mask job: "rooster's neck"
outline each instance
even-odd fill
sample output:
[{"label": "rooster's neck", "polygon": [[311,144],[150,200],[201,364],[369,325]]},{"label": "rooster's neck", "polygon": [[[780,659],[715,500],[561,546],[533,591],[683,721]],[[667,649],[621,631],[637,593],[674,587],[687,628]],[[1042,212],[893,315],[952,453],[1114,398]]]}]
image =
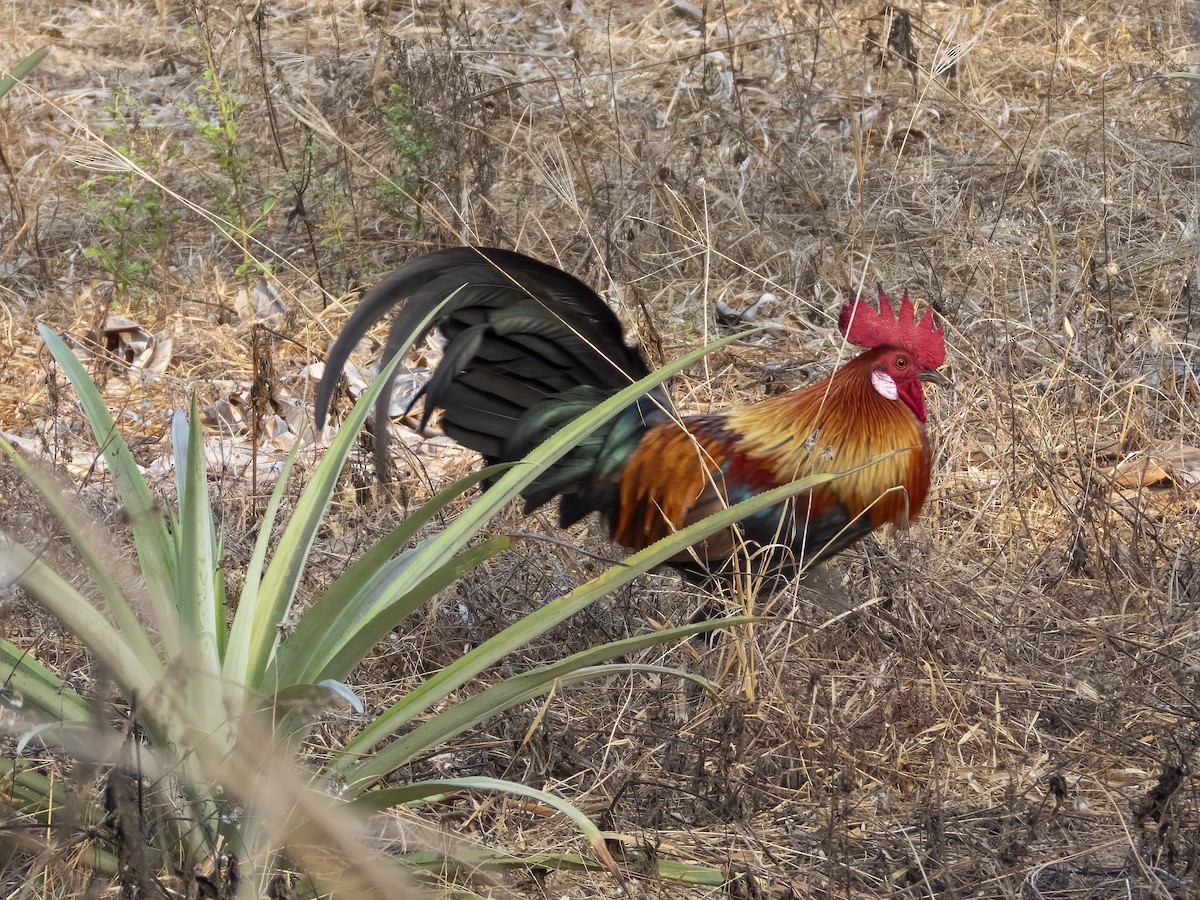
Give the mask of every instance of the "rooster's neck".
[{"label": "rooster's neck", "polygon": [[[777,474],[796,472],[838,472],[869,463],[874,457],[892,450],[906,450],[921,455],[927,446],[923,424],[909,403],[902,399],[887,399],[872,385],[871,376],[876,357],[872,350],[847,363],[830,378],[750,406],[728,411],[724,425],[743,439],[751,457]],[[906,469],[914,462],[909,453],[901,453],[887,468]]]}]

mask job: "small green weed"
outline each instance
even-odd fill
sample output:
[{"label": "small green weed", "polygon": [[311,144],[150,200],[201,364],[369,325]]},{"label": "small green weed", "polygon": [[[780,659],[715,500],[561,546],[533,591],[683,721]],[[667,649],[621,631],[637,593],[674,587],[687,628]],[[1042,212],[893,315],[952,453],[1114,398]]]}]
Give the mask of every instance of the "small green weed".
[{"label": "small green weed", "polygon": [[152,118],[126,92],[118,92],[111,106],[105,108],[114,122],[104,130],[114,150],[137,167],[129,166],[91,178],[78,187],[85,205],[94,217],[97,228],[94,240],[83,249],[87,258],[96,260],[111,280],[115,298],[143,298],[155,293],[155,271],[162,271],[163,255],[167,246],[168,225],[179,217],[166,213],[166,194],[159,184],[146,178],[138,169],[153,172],[163,171],[177,152],[177,145],[163,136],[161,126]]},{"label": "small green weed", "polygon": [[380,112],[384,122],[387,139],[399,162],[398,169],[380,183],[379,190],[386,210],[389,214],[409,220],[411,232],[415,234],[419,231],[425,171],[437,154],[438,146],[428,122],[419,109],[417,99],[411,91],[397,83],[388,87],[388,100],[381,107]]},{"label": "small green weed", "polygon": [[242,248],[242,261],[235,270],[238,275],[271,275],[270,264],[252,251],[252,236],[267,222],[276,199],[271,193],[260,201],[251,199],[251,188],[255,180],[255,158],[250,145],[240,134],[239,124],[244,105],[238,83],[226,80],[215,66],[209,44],[205,41],[204,48],[208,61],[198,87],[199,101],[182,106],[187,119],[215,156],[221,176],[202,171],[201,175],[211,192],[222,220],[217,224],[223,234]]},{"label": "small green weed", "polygon": [[[396,526],[310,604],[300,598],[304,571],[351,449],[389,369],[363,394],[289,510],[286,489],[300,444],[285,459],[248,563],[232,570],[208,492],[209,476],[197,404],[173,417],[171,434],[177,498],[164,514],[89,375],[61,337],[43,325],[38,332],[74,387],[128,516],[139,572],[129,579],[114,571],[112,549],[47,474],[0,437],[0,453],[30,482],[69,535],[94,584],[83,592],[12,536],[0,531],[0,571],[61,621],[104,670],[127,705],[134,730],[111,729],[103,724],[112,697],[77,690],[25,649],[0,638],[1,695],[11,712],[0,728],[20,748],[12,758],[0,757],[0,795],[17,815],[64,842],[80,824],[62,812],[65,806],[87,810],[82,824],[93,837],[86,866],[127,886],[137,873],[173,872],[194,893],[207,861],[225,855],[248,884],[266,884],[282,870],[300,871],[311,882],[305,893],[328,895],[321,885],[338,885],[347,896],[379,869],[389,882],[432,859],[428,854],[384,856],[356,841],[364,817],[381,810],[427,802],[457,791],[507,792],[553,808],[570,820],[592,848],[592,860],[542,857],[538,865],[600,866],[622,877],[598,826],[573,805],[545,790],[480,776],[406,782],[400,772],[463,733],[562,686],[632,674],[679,678],[712,690],[705,680],[681,670],[628,659],[649,648],[748,619],[742,616],[659,630],[594,646],[515,675],[486,679],[500,661],[622,585],[719,529],[814,485],[812,479],[759,495],[689,526],[547,603],[456,658],[381,711],[368,711],[347,680],[378,643],[454,581],[510,547],[512,536],[475,539],[538,475],[631,402],[708,352],[743,336],[725,337],[617,393],[557,433],[517,466],[480,471],[443,490]],[[105,830],[117,816],[45,777],[20,751],[33,740],[106,769],[110,799],[132,780],[140,794],[126,806],[157,827]],[[358,732],[311,769],[302,749],[327,705],[348,704],[363,720]],[[421,534],[449,503],[490,476],[495,483],[443,528]],[[686,865],[657,869],[660,877],[720,884],[722,873]],[[505,854],[466,858],[468,870],[518,861]],[[428,319],[409,338],[409,344],[431,324]],[[226,585],[241,584],[235,603]]]}]

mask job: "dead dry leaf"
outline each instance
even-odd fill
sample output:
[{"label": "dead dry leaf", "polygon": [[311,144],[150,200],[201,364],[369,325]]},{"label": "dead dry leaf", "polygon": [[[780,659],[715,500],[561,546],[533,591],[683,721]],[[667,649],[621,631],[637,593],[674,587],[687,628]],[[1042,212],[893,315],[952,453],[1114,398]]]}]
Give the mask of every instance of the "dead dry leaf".
[{"label": "dead dry leaf", "polygon": [[1175,486],[1193,490],[1200,489],[1200,448],[1174,441],[1153,441],[1146,449],[1130,455],[1105,470],[1115,485],[1122,488],[1134,488]]}]

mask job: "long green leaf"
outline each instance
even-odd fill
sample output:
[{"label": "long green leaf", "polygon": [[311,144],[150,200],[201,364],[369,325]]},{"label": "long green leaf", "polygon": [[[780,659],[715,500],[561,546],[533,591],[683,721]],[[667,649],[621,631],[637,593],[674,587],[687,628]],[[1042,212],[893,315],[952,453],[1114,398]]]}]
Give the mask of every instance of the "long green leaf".
[{"label": "long green leaf", "polygon": [[123,636],[104,615],[100,613],[90,601],[25,547],[0,534],[0,571],[5,582],[17,584],[51,612],[72,633],[78,636],[93,654],[108,670],[127,699],[154,697],[161,693],[164,685],[160,669],[149,671],[144,661],[128,645]]},{"label": "long green leaf", "polygon": [[252,640],[254,624],[260,616],[259,602],[261,595],[260,588],[276,520],[280,511],[290,475],[303,442],[296,440],[286,456],[267,504],[251,556],[245,571],[243,585],[231,625],[223,659],[225,679],[231,684],[244,686],[244,702],[249,703],[251,690],[246,683],[246,670],[250,660],[249,648]]},{"label": "long green leaf", "polygon": [[[267,694],[272,686],[265,683],[264,676],[275,653],[279,637],[279,626],[285,619],[292,603],[321,520],[330,502],[342,469],[376,396],[382,389],[389,375],[402,359],[398,354],[383,367],[379,375],[356,403],[309,479],[279,540],[272,559],[263,577],[246,646],[238,651],[245,656],[244,684]],[[423,332],[440,312],[440,305],[419,324],[414,336]]]},{"label": "long green leaf", "polygon": [[33,763],[18,760],[9,756],[0,757],[0,795],[12,800],[23,811],[45,821],[62,815],[69,800],[68,793],[61,780],[54,781],[35,769]]},{"label": "long green leaf", "polygon": [[305,675],[326,670],[330,664],[312,665],[321,646],[328,643],[327,634],[345,633],[345,627],[338,624],[359,597],[363,596],[365,587],[419,530],[464,492],[489,477],[493,477],[508,466],[496,466],[485,468],[457,481],[434,496],[373,546],[335,580],[313,606],[302,614],[296,628],[278,650],[278,678],[267,678],[271,683],[288,684],[304,681]]},{"label": "long green leaf", "polygon": [[465,777],[420,782],[402,787],[371,792],[354,801],[351,805],[377,810],[427,799],[446,793],[465,790],[502,792],[506,794],[527,797],[561,812],[566,815],[585,837],[605,866],[616,877],[620,877],[615,863],[606,847],[602,832],[584,813],[568,801],[549,792],[516,782],[485,777]]},{"label": "long green leaf", "polygon": [[[601,868],[600,864],[577,853],[563,852],[547,852],[517,855],[499,850],[471,848],[473,852],[458,850],[451,856],[435,851],[414,851],[400,855],[397,860],[405,869],[418,868],[443,877],[448,870],[467,877],[484,869],[513,870],[524,873],[537,869],[588,872]],[[663,880],[721,888],[728,880],[720,869],[687,863],[681,863],[659,856],[639,847],[625,847],[623,853],[624,868],[646,872],[655,871],[658,877]],[[478,894],[460,894],[461,900],[476,900]]]},{"label": "long green leaf", "polygon": [[357,781],[359,766],[351,765],[352,760],[362,757],[422,712],[438,703],[453,691],[508,654],[608,593],[685,550],[709,535],[729,527],[748,516],[840,477],[835,474],[811,476],[765,492],[717,512],[676,532],[635,554],[564,596],[554,599],[442,669],[373,721],[345,746],[343,754],[333,761],[334,770],[343,772],[351,783]]},{"label": "long green leaf", "polygon": [[[177,678],[165,678],[158,663],[148,671],[142,658],[128,646],[124,636],[91,602],[25,547],[0,534],[0,572],[4,580],[18,585],[39,602],[85,645],[91,655],[101,663],[129,704],[139,710],[139,720],[156,747],[171,748],[180,754],[172,762],[181,772],[180,779],[190,785],[201,786],[209,783],[199,775],[194,755],[182,752],[190,735],[187,717],[189,711],[178,695],[179,684],[186,680],[186,673],[179,673]],[[74,755],[110,762],[118,742],[109,743],[110,735],[93,731],[91,738],[72,727],[59,733],[65,745]],[[199,793],[197,799],[211,815],[215,807],[212,800]],[[146,750],[142,763],[144,770],[151,754]],[[68,736],[77,742],[71,745]]]},{"label": "long green leaf", "polygon": [[174,572],[178,563],[175,547],[152,494],[98,391],[80,362],[57,334],[44,325],[38,325],[38,331],[50,352],[73,386],[113,478],[133,533],[135,548],[155,615],[155,626],[169,658],[178,658],[181,646],[174,600]]},{"label": "long green leaf", "polygon": [[372,597],[385,590],[388,582],[404,572],[412,564],[408,554],[395,559],[397,575],[386,566],[363,589],[362,596],[346,604],[342,616],[331,625],[330,640],[306,663],[302,680],[314,682],[326,679],[343,680],[372,648],[410,614],[440,592],[463,576],[510,546],[513,540],[507,536],[497,536],[464,551],[432,571],[425,571],[423,579],[389,605],[381,606],[370,601]]},{"label": "long green leaf", "polygon": [[[397,600],[392,606],[379,609],[360,599],[344,604],[341,617],[330,628],[348,630],[350,638],[344,641],[330,641],[317,647],[318,653],[334,647],[338,651],[331,656],[306,661],[305,671],[313,674],[308,682],[294,675],[285,681],[281,677],[276,683],[283,686],[282,697],[289,696],[289,687],[324,682],[341,683],[376,644],[383,639],[406,617],[438,593],[510,545],[511,537],[498,536],[465,551],[427,576],[424,580]],[[285,712],[280,720],[280,732],[294,736],[302,735],[311,718],[303,707],[297,707],[290,712]],[[364,586],[363,596],[368,599],[379,591],[373,584],[386,584],[393,569],[402,570],[407,564],[407,555],[402,554],[377,573],[373,581]],[[372,608],[371,617],[363,621],[356,621],[360,610]],[[276,702],[281,694],[277,691],[275,696]]]},{"label": "long green leaf", "polygon": [[28,651],[17,647],[6,640],[0,639],[0,684],[6,694],[20,696],[22,707],[32,710],[42,718],[56,721],[87,724],[93,721],[92,711],[87,701],[57,675],[47,668]]},{"label": "long green leaf", "polygon": [[52,477],[29,463],[4,439],[0,437],[0,447],[11,459],[24,478],[39,491],[51,512],[66,530],[101,594],[108,612],[119,631],[126,637],[130,649],[151,673],[162,673],[161,660],[143,624],[121,586],[112,574],[114,552],[111,544],[85,523],[77,506],[62,493]]},{"label": "long green leaf", "polygon": [[365,758],[351,769],[353,776],[351,792],[355,793],[411,761],[415,756],[439,746],[454,736],[491,719],[502,712],[546,692],[557,682],[568,686],[616,672],[653,672],[691,680],[710,692],[715,688],[706,680],[681,670],[666,667],[627,663],[602,666],[598,663],[639,652],[644,649],[710,630],[755,621],[754,617],[738,616],[639,635],[589,648],[552,663],[508,678],[436,714],[420,725]]},{"label": "long green leaf", "polygon": [[196,400],[193,395],[189,415],[177,410],[173,416],[172,428],[179,513],[179,544],[181,564],[177,572],[177,603],[181,625],[190,645],[187,649],[193,654],[200,650],[200,664],[219,672],[219,652],[221,640],[216,633],[226,631],[223,598],[217,596],[215,575],[220,565],[212,510],[208,492],[208,476],[204,441]]},{"label": "long green leaf", "polygon": [[[21,822],[6,814],[5,828],[12,834],[26,829],[31,840],[36,840],[40,829],[30,827],[35,821],[45,829],[62,820],[67,810],[80,808],[79,801],[71,797],[62,779],[53,780],[32,768],[32,764],[9,757],[0,757],[0,794],[4,799],[8,808],[29,817],[29,821]],[[114,876],[118,870],[116,857],[97,846],[79,853],[75,863],[86,870]],[[88,808],[86,827],[99,828],[102,824],[102,818],[91,814],[98,807],[92,806]]]},{"label": "long green leaf", "polygon": [[0,98],[8,93],[19,81],[24,79],[48,54],[51,48],[47,46],[33,51],[25,57],[7,73],[0,78]]},{"label": "long green leaf", "polygon": [[[516,463],[473,503],[440,532],[421,543],[411,565],[388,585],[387,589],[372,600],[372,608],[362,616],[362,621],[374,621],[377,612],[391,608],[397,600],[423,580],[424,574],[445,564],[532,481],[549,466],[576,446],[581,440],[673,374],[701,359],[704,355],[754,332],[747,331],[725,337],[687,355],[633,384],[566,425],[536,448],[522,460]],[[298,680],[309,682],[318,680],[309,669]],[[337,646],[328,648],[327,659],[341,652]],[[354,639],[348,635],[344,640]]]},{"label": "long green leaf", "polygon": [[180,564],[176,572],[178,617],[186,643],[178,660],[188,674],[184,686],[189,724],[214,739],[221,738],[227,751],[232,749],[234,741],[233,722],[242,711],[228,709],[222,676],[221,647],[226,629],[223,598],[216,596],[218,561],[213,517],[209,496],[204,440],[196,400],[193,395],[188,416],[177,410],[173,417],[172,427],[179,514],[178,544]]}]

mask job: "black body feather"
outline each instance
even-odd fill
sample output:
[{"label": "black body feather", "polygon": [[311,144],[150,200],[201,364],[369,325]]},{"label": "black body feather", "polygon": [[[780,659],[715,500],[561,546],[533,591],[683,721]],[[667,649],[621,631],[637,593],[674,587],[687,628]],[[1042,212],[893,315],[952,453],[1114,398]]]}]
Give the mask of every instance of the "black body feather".
[{"label": "black body feather", "polygon": [[[420,321],[449,296],[434,325],[447,340],[442,361],[423,389],[422,427],[437,407],[443,409],[441,428],[455,441],[482,454],[491,463],[518,460],[564,425],[650,371],[638,348],[626,346],[619,320],[594,291],[573,276],[524,255],[503,249],[462,247],[436,251],[403,265],[366,294],[331,348],[316,397],[317,425],[322,427],[345,361],[366,332],[398,305],[383,355],[384,362],[408,348],[402,345]],[[569,525],[594,510],[611,511],[617,504],[616,483],[620,470],[647,427],[665,419],[670,400],[660,387],[619,415],[609,426],[592,434],[535,481],[524,492],[528,512],[561,493],[560,520]],[[392,387],[390,380],[376,403],[376,461],[381,478],[386,470],[387,411]]]}]

